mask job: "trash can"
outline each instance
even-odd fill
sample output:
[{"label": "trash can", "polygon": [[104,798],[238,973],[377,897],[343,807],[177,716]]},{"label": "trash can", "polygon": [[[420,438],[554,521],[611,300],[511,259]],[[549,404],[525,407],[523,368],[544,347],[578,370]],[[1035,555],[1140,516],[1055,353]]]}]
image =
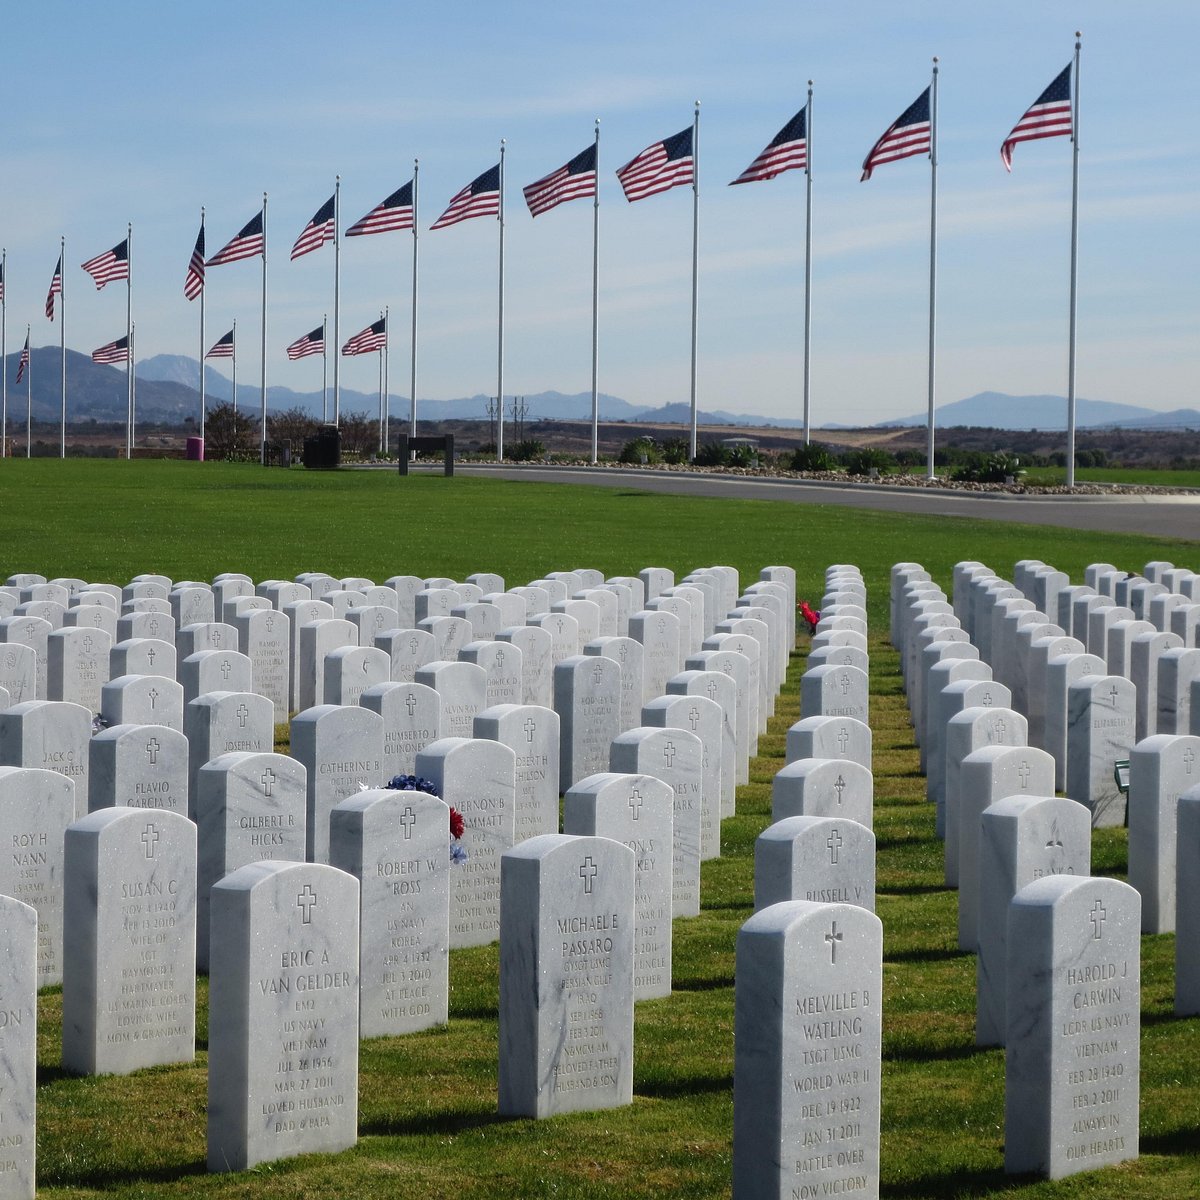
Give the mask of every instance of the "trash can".
[{"label": "trash can", "polygon": [[326,469],[337,468],[340,464],[340,430],[335,425],[327,425],[320,428],[316,434],[305,439],[301,463],[307,468]]},{"label": "trash can", "polygon": [[197,436],[190,436],[186,438],[185,455],[187,461],[204,461],[204,438]]}]

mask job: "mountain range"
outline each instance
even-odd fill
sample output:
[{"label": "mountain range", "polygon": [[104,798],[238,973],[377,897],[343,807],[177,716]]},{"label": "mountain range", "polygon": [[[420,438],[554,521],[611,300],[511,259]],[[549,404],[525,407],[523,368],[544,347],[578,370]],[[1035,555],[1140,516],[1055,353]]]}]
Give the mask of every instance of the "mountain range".
[{"label": "mountain range", "polygon": [[[1060,430],[1066,428],[1066,400],[1056,395],[1015,396],[989,391],[937,407],[936,419],[939,427],[967,426],[1030,430]],[[139,423],[179,424],[198,413],[199,362],[185,355],[157,355],[137,363],[137,411]],[[95,363],[87,355],[67,350],[69,421],[124,422],[126,410],[126,368]],[[1145,407],[1078,398],[1077,405],[1078,428],[1200,429],[1200,411],[1186,408],[1163,413]],[[30,373],[33,416],[42,421],[58,419],[60,408],[60,353],[55,347],[33,348]],[[601,420],[687,424],[689,407],[680,402],[654,407],[634,405],[616,396],[600,393],[599,406]],[[591,414],[591,393],[566,394],[547,391],[524,396],[527,422],[542,418],[588,420]],[[488,396],[478,395],[446,400],[421,399],[418,414],[428,420],[486,419]],[[697,412],[700,424],[792,428],[803,427],[801,420],[714,409]],[[268,387],[268,408],[277,411],[299,408],[319,418],[323,409],[321,392],[300,393],[286,387]],[[19,352],[12,352],[5,363],[9,381],[9,415],[14,421],[24,414],[24,385],[14,385]],[[377,413],[378,394],[341,389],[341,411]],[[207,398],[216,402],[232,400],[232,382],[208,366],[204,369]],[[258,412],[260,393],[258,382],[238,381],[238,404],[248,412]],[[875,428],[924,426],[927,414],[923,413],[876,423]],[[409,411],[409,398],[390,393],[389,408],[394,417],[403,418]],[[857,427],[829,422],[819,428],[833,430]]]}]

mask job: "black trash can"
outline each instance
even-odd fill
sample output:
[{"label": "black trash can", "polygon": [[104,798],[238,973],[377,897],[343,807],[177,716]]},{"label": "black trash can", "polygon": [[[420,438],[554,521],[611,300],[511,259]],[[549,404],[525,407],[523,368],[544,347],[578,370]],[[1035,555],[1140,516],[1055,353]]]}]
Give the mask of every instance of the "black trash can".
[{"label": "black trash can", "polygon": [[321,469],[332,469],[340,466],[340,445],[341,441],[340,430],[335,425],[326,425],[321,427],[315,435],[305,439],[302,462],[306,468]]}]

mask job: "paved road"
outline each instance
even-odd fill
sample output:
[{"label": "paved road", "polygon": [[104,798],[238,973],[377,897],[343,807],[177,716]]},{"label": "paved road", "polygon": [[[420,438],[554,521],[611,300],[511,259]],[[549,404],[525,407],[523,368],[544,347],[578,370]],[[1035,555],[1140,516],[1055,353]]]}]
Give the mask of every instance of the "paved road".
[{"label": "paved road", "polygon": [[955,493],[914,488],[883,489],[869,485],[833,485],[793,480],[752,479],[743,477],[627,470],[540,467],[498,468],[459,466],[461,472],[486,471],[489,475],[511,480],[578,484],[695,496],[774,500],[798,504],[826,504],[910,514],[958,516],[1086,530],[1153,535],[1200,543],[1200,497],[1136,495],[1114,499],[1103,497],[1008,496],[994,493]]}]

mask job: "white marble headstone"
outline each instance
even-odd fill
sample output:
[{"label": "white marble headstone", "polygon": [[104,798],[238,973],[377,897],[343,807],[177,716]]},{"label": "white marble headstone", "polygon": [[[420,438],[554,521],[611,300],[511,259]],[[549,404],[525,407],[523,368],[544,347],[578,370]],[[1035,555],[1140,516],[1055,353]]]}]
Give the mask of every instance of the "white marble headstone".
[{"label": "white marble headstone", "polygon": [[800,900],[819,903],[848,903],[874,911],[876,870],[875,856],[876,840],[872,830],[849,818],[818,816],[795,816],[776,821],[756,838],[754,874],[755,904],[756,911],[783,901]]}]

